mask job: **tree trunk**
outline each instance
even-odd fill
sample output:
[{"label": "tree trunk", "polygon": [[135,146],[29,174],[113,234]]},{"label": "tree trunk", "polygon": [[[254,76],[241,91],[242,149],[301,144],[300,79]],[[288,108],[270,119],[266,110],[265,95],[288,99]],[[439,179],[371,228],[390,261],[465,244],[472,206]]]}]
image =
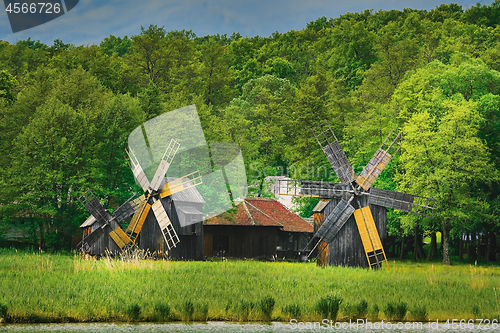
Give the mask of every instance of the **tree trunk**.
[{"label": "tree trunk", "polygon": [[476,244],[477,242],[475,230],[471,232],[471,237],[469,251],[469,259],[472,260],[476,260],[477,258]]},{"label": "tree trunk", "polygon": [[400,256],[400,260],[403,260],[404,254],[404,242],[405,238],[403,234],[401,242]]},{"label": "tree trunk", "polygon": [[463,235],[461,235],[459,239],[459,261],[462,262],[463,260]]},{"label": "tree trunk", "polygon": [[489,234],[488,241],[488,245],[487,249],[486,260],[489,261],[491,260],[492,254],[494,254],[495,248],[495,237],[493,232],[490,232]]},{"label": "tree trunk", "polygon": [[415,261],[419,259],[425,259],[425,253],[422,246],[422,241],[420,236],[419,227],[417,223],[414,227],[414,247],[413,260]]},{"label": "tree trunk", "polygon": [[449,232],[448,227],[445,222],[443,222],[442,229],[442,235],[441,239],[443,258],[443,265],[451,265],[450,247],[449,240]]},{"label": "tree trunk", "polygon": [[429,254],[428,252],[427,259],[428,261],[431,260],[437,259],[437,245],[436,232],[433,232],[431,235],[431,240]]}]

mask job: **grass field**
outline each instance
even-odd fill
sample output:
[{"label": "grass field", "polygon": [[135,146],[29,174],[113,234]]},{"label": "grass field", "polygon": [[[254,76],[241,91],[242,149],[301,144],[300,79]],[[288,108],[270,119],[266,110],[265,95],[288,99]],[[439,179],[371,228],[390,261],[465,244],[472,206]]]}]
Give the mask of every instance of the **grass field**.
[{"label": "grass field", "polygon": [[446,268],[439,263],[390,262],[391,270],[372,271],[364,269],[336,267],[317,268],[314,263],[294,263],[245,261],[191,262],[151,261],[87,260],[75,254],[70,255],[24,252],[0,249],[0,316],[11,322],[159,321],[190,320],[260,321],[317,320],[336,315],[336,307],[341,300],[337,320],[345,320],[364,317],[373,320],[434,320],[487,318],[491,320],[499,318],[499,310],[495,292],[500,294],[500,268],[494,266],[454,265]]}]

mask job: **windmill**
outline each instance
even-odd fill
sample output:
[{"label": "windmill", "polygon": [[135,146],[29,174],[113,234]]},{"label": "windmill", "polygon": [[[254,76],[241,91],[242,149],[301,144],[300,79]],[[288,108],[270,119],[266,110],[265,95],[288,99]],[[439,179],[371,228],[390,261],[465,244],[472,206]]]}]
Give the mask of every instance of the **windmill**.
[{"label": "windmill", "polygon": [[[338,202],[318,229],[310,243],[315,239],[319,239],[313,250],[323,241],[328,244],[334,240],[353,214],[368,263],[370,268],[381,268],[384,261],[388,264],[382,243],[369,205],[375,205],[407,212],[431,218],[435,203],[435,199],[371,187],[377,178],[400,148],[404,141],[401,135],[391,131],[361,173],[357,177],[327,120],[311,129],[314,136],[342,184],[317,181],[279,180],[279,194],[284,195],[313,196],[338,200]],[[320,253],[325,249],[326,245],[318,252]]]},{"label": "windmill", "polygon": [[[112,214],[105,210],[93,193],[89,190],[78,199],[100,225],[83,239],[79,248],[84,252],[88,253],[93,243],[105,236],[105,230],[108,225],[111,230],[108,234],[111,238],[122,251],[126,251],[135,245],[145,220],[151,210],[152,210],[168,249],[174,248],[179,242],[179,238],[163,206],[161,199],[194,186],[201,184],[202,180],[200,172],[196,171],[187,175],[169,182],[162,185],[166,173],[181,145],[172,138],[150,183],[133,151],[127,151],[131,161],[131,168],[136,179],[144,191],[143,195],[133,200],[134,195],[122,205]],[[131,221],[125,231],[121,228],[120,223],[131,216]]]}]

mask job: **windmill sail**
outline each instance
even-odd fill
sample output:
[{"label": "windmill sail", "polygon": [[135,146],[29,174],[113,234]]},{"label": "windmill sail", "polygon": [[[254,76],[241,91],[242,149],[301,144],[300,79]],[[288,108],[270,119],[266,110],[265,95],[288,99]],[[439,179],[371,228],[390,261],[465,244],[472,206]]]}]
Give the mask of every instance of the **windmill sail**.
[{"label": "windmill sail", "polygon": [[426,217],[433,217],[433,211],[435,207],[436,200],[431,198],[414,195],[393,191],[383,189],[371,188],[369,194],[369,204],[379,205],[384,207],[403,211]]},{"label": "windmill sail", "polygon": [[180,146],[178,142],[173,139],[172,138],[166,150],[158,167],[151,183],[151,188],[155,191],[157,191],[162,181],[165,176],[168,169]]},{"label": "windmill sail", "polygon": [[327,157],[336,174],[342,183],[347,184],[351,183],[355,179],[355,174],[350,163],[347,158],[329,124],[326,120],[316,127],[311,129],[318,143]]},{"label": "windmill sail", "polygon": [[366,255],[370,268],[381,268],[384,261],[388,264],[382,244],[369,206],[354,210],[354,216],[356,221]]}]

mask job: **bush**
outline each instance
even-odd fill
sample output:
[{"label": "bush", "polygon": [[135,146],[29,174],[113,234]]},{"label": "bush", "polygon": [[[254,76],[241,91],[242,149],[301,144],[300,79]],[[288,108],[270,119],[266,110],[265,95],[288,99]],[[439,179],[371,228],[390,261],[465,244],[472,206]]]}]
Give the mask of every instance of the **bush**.
[{"label": "bush", "polygon": [[300,305],[296,304],[290,304],[292,305],[288,305],[283,308],[283,312],[288,315],[292,318],[295,319],[299,318],[301,314],[301,310]]},{"label": "bush", "polygon": [[187,320],[191,320],[193,316],[194,312],[194,306],[193,302],[189,299],[187,299],[182,305],[182,312],[183,314]]},{"label": "bush", "polygon": [[413,316],[413,319],[417,321],[425,321],[427,318],[427,314],[428,314],[425,306],[419,306],[421,307],[416,307],[414,308],[410,311]]},{"label": "bush", "polygon": [[126,312],[128,316],[131,320],[137,320],[139,317],[141,313],[141,308],[137,303],[133,303],[135,304],[132,304],[128,307]]},{"label": "bush", "polygon": [[406,303],[402,302],[397,303],[393,302],[389,302],[386,307],[385,312],[386,315],[388,320],[403,320],[405,317],[408,309],[408,305]]},{"label": "bush", "polygon": [[370,310],[368,316],[370,320],[371,321],[373,322],[378,321],[378,318],[380,310],[377,304],[374,304],[372,308]]},{"label": "bush", "polygon": [[323,315],[323,319],[330,319],[336,321],[342,299],[340,293],[336,293],[334,294],[330,294],[323,297],[316,303],[316,311]]},{"label": "bush", "polygon": [[368,304],[366,300],[361,300],[360,302],[356,304],[355,308],[356,310],[355,312],[356,318],[365,318],[367,314],[368,306]]},{"label": "bush", "polygon": [[272,315],[272,312],[274,308],[275,302],[274,298],[271,296],[265,296],[260,302],[260,309],[262,313],[263,313],[267,320],[270,320]]},{"label": "bush", "polygon": [[241,300],[238,304],[236,308],[236,310],[239,315],[239,320],[242,321],[247,321],[249,314],[254,307],[254,303],[243,300]]},{"label": "bush", "polygon": [[168,319],[170,315],[171,309],[168,303],[156,303],[154,307],[154,311],[158,319],[164,321]]},{"label": "bush", "polygon": [[199,305],[199,311],[201,318],[199,319],[203,320],[207,320],[209,307],[207,302],[203,304]]},{"label": "bush", "polygon": [[8,309],[7,305],[3,304],[0,303],[0,318],[5,319],[7,318],[7,313]]}]

